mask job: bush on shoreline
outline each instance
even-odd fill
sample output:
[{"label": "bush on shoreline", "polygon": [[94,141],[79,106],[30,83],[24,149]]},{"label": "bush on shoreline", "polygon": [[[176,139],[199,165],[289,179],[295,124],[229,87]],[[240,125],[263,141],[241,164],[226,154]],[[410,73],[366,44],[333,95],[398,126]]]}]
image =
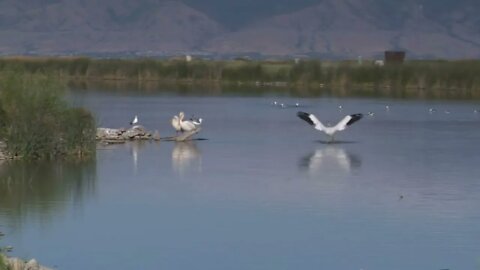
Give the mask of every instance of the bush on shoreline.
[{"label": "bush on shoreline", "polygon": [[49,159],[74,156],[81,157],[93,153],[95,145],[95,125],[93,117],[90,113],[82,109],[73,109],[68,107],[66,102],[63,98],[65,84],[51,74],[31,73],[26,73],[22,71],[9,71],[2,74],[0,81],[0,139],[6,144],[5,149],[9,157],[29,159]]},{"label": "bush on shoreline", "polygon": [[[5,249],[0,243],[0,270],[7,270],[7,263],[6,265],[4,250]],[[0,241],[3,236],[3,234],[0,230]]]}]

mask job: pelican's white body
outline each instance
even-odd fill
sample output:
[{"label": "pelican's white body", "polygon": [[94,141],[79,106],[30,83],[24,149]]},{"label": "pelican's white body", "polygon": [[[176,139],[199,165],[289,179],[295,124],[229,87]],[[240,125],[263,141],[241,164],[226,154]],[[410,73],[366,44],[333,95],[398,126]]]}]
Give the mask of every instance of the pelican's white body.
[{"label": "pelican's white body", "polygon": [[179,124],[181,128],[182,131],[186,131],[187,132],[195,130],[197,126],[191,121],[184,121],[184,113],[182,112],[180,112],[179,117]]},{"label": "pelican's white body", "polygon": [[177,132],[183,131],[182,130],[182,129],[180,125],[179,118],[176,114],[175,117],[174,115],[171,121],[171,123],[173,127],[176,131]]}]

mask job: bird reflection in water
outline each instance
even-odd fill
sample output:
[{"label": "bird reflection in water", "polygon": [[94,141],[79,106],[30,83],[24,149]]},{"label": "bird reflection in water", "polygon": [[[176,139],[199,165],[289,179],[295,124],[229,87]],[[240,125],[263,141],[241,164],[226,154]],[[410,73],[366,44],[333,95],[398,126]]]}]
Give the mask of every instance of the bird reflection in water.
[{"label": "bird reflection in water", "polygon": [[189,171],[201,172],[202,166],[201,158],[201,154],[196,144],[192,140],[187,142],[176,142],[174,147],[172,151],[172,165],[175,172],[181,175]]},{"label": "bird reflection in water", "polygon": [[131,154],[132,157],[133,167],[134,174],[137,174],[138,170],[138,154],[145,145],[145,142],[143,141],[134,141],[128,144]]},{"label": "bird reflection in water", "polygon": [[361,167],[362,163],[361,159],[359,156],[349,153],[343,149],[336,146],[328,146],[324,148],[317,149],[313,152],[301,158],[299,162],[299,167],[307,170],[310,172],[320,172],[328,170],[332,171],[339,170],[338,169],[349,172],[353,169],[357,169]]}]

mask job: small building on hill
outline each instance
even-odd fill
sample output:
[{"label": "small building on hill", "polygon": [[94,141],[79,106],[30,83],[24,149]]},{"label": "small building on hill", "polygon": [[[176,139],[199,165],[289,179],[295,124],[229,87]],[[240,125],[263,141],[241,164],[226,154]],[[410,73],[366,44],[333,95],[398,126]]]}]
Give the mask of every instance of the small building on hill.
[{"label": "small building on hill", "polygon": [[384,56],[384,61],[386,65],[395,64],[402,64],[405,60],[406,52],[404,51],[385,51]]}]

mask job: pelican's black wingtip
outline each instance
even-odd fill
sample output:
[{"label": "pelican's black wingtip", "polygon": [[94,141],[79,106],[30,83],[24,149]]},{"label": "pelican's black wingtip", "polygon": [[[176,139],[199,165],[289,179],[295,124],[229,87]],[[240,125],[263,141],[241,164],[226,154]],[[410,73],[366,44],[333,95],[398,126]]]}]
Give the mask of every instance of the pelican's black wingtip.
[{"label": "pelican's black wingtip", "polygon": [[349,116],[351,117],[350,122],[349,120],[347,124],[348,126],[358,121],[362,118],[363,118],[364,115],[361,113],[357,113],[359,114],[353,114]]},{"label": "pelican's black wingtip", "polygon": [[305,112],[299,111],[297,112],[297,116],[311,125],[315,125],[313,121],[312,120],[311,118],[310,120],[310,114]]},{"label": "pelican's black wingtip", "polygon": [[298,111],[297,114],[297,116],[301,117],[299,116],[303,115],[308,115],[308,113],[302,111]]},{"label": "pelican's black wingtip", "polygon": [[356,114],[349,115],[353,118],[357,118],[360,119],[365,115],[361,113],[358,113]]}]

